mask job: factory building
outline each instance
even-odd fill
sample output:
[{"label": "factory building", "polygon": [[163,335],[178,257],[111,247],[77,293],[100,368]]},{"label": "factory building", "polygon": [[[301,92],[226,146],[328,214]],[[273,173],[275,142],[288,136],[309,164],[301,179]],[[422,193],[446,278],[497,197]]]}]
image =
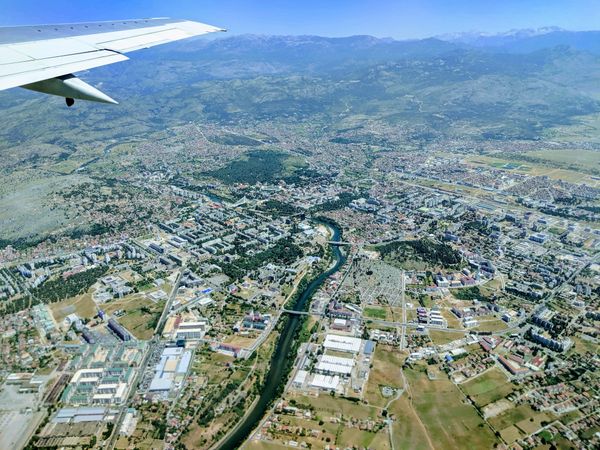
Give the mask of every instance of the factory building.
[{"label": "factory building", "polygon": [[352,370],[355,365],[354,359],[350,358],[346,358],[327,355],[323,355],[320,359],[315,368],[317,372],[328,375],[336,375],[349,376]]},{"label": "factory building", "polygon": [[327,334],[323,345],[325,349],[327,349],[355,354],[359,353],[362,341],[361,339],[353,337],[333,334]]},{"label": "factory building", "polygon": [[195,320],[185,320],[180,314],[175,316],[172,316],[167,319],[163,332],[163,336],[168,339],[172,339],[177,341],[184,340],[192,341],[202,339],[208,330],[209,328],[208,320],[204,318],[197,319],[194,317]]},{"label": "factory building", "polygon": [[77,405],[84,405],[88,404],[99,405],[106,405],[121,404],[126,398],[128,388],[128,384],[131,380],[133,372],[131,369],[113,368],[92,368],[88,369],[81,369],[75,372],[63,394],[62,399],[63,403],[69,403]]},{"label": "factory building", "polygon": [[309,371],[303,370],[298,370],[295,377],[293,381],[293,386],[298,389],[302,388],[304,385],[308,376]]},{"label": "factory building", "polygon": [[173,390],[178,389],[181,385],[190,365],[192,355],[191,351],[178,347],[168,347],[164,349],[159,361],[155,366],[154,375],[147,391],[151,394],[160,394],[166,396]]},{"label": "factory building", "polygon": [[315,374],[311,382],[310,381],[310,386],[316,388],[327,391],[336,391],[340,383],[340,377],[337,375],[332,375],[334,376],[329,375]]},{"label": "factory building", "polygon": [[102,421],[107,417],[114,417],[117,411],[112,411],[104,407],[82,407],[80,408],[63,408],[59,409],[51,421],[54,423],[77,423],[75,424],[90,422],[97,422]]},{"label": "factory building", "polygon": [[207,320],[202,321],[186,322],[181,322],[178,326],[175,333],[175,339],[178,340],[182,339],[187,340],[198,340],[202,338],[206,332],[207,328]]}]

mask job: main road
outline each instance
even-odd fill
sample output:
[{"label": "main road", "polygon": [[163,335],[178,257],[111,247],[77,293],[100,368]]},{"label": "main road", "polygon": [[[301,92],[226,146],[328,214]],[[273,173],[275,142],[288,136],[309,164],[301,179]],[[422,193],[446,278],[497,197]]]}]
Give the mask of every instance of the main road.
[{"label": "main road", "polygon": [[122,425],[125,415],[126,405],[129,405],[135,394],[146,370],[155,346],[160,345],[160,337],[162,333],[162,328],[170,310],[180,285],[183,273],[185,269],[185,265],[183,265],[178,274],[174,285],[170,295],[164,307],[153,334],[153,338],[149,341],[141,363],[131,385],[125,401],[115,421],[115,424],[111,436],[105,443],[104,449],[113,449],[119,436],[119,431]]}]

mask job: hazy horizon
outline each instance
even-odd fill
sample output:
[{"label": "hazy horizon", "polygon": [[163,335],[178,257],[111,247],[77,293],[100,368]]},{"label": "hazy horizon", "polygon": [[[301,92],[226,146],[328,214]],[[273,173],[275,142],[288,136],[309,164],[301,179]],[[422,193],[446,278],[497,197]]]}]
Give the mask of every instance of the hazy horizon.
[{"label": "hazy horizon", "polygon": [[233,0],[196,2],[189,0],[170,2],[132,0],[125,3],[112,0],[106,2],[75,0],[56,0],[50,10],[39,0],[8,0],[4,3],[0,26],[94,21],[149,17],[176,17],[196,20],[227,28],[231,35],[250,34],[279,35],[312,35],[328,37],[342,37],[356,35],[369,35],[380,38],[389,37],[399,40],[420,39],[455,33],[487,33],[494,34],[515,30],[555,26],[571,31],[593,31],[600,22],[600,3],[588,0],[533,0],[525,2],[510,0],[499,3],[491,0],[446,2],[442,0],[402,1],[381,0],[374,4],[356,0],[319,2],[314,0],[299,1],[251,1]]}]

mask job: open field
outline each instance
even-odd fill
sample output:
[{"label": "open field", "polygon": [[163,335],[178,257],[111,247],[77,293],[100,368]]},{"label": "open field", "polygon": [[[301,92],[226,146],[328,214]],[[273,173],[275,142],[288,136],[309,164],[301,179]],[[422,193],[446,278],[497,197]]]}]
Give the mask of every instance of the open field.
[{"label": "open field", "polygon": [[406,393],[390,406],[389,412],[395,416],[395,420],[392,425],[393,433],[393,437],[395,448],[417,450],[428,450],[436,448],[433,443],[425,427],[419,418],[406,395]]},{"label": "open field", "polygon": [[[466,403],[462,394],[454,384],[444,377],[440,377],[433,381],[429,380],[425,372],[425,367],[419,365],[418,369],[408,369],[404,371],[410,386],[409,398],[416,413],[427,432],[430,444],[439,449],[456,448],[492,448],[496,440],[491,430],[483,421],[472,406]],[[420,448],[428,448],[422,444]]]},{"label": "open field", "polygon": [[464,338],[465,334],[461,332],[448,332],[430,329],[429,331],[429,335],[432,341],[436,345],[443,345],[458,339]]},{"label": "open field", "polygon": [[585,354],[588,353],[594,354],[597,353],[597,346],[592,342],[582,339],[578,336],[574,336],[572,339],[574,345],[569,349],[569,353]]},{"label": "open field", "polygon": [[[495,157],[478,155],[473,157],[468,158],[465,162],[470,163],[475,166],[487,166],[499,169],[517,172],[534,176],[547,176],[553,179],[566,181],[579,184],[586,184],[590,186],[596,187],[600,186],[600,181],[593,179],[589,173],[584,173],[591,168],[599,169],[600,161],[600,152],[585,151],[583,157],[576,163],[574,152],[545,151],[543,152],[529,152],[524,154],[524,158],[531,157],[535,162],[506,159]],[[582,161],[589,160],[594,162],[587,165]]]},{"label": "open field", "polygon": [[[373,407],[341,398],[333,397],[324,393],[318,397],[310,397],[299,395],[290,395],[287,400],[294,398],[297,406],[307,407],[309,405],[314,406],[313,417],[309,419],[284,415],[280,416],[282,422],[294,427],[299,426],[309,429],[321,430],[318,437],[306,437],[301,439],[314,446],[311,448],[320,448],[325,444],[327,439],[337,447],[344,448],[355,446],[366,448],[389,449],[389,441],[387,429],[383,428],[376,432],[343,425],[347,419],[367,420],[381,420],[380,410]],[[337,423],[340,418],[343,423]]]},{"label": "open field", "polygon": [[0,227],[3,239],[39,238],[62,227],[71,225],[67,213],[71,208],[69,204],[56,204],[50,200],[59,191],[91,180],[81,175],[57,176],[43,176],[32,170],[22,170],[3,177],[0,189]]},{"label": "open field", "polygon": [[490,297],[491,295],[496,293],[501,290],[502,283],[499,278],[495,278],[478,286],[481,294],[486,297]]},{"label": "open field", "polygon": [[55,320],[59,324],[63,321],[66,316],[73,313],[77,314],[81,318],[92,318],[97,312],[96,305],[92,299],[91,294],[87,293],[56,303],[53,303],[49,305]]},{"label": "open field", "polygon": [[501,436],[506,442],[511,443],[523,437],[523,434],[516,426],[512,425],[508,427],[499,431]]},{"label": "open field", "polygon": [[233,357],[219,353],[207,352],[197,352],[192,365],[192,371],[200,375],[205,376],[209,379],[210,383],[219,384],[230,375],[227,365],[235,361]]},{"label": "open field", "polygon": [[413,181],[417,184],[452,193],[469,195],[481,198],[486,196],[486,192],[482,189],[474,187],[464,186],[460,186],[438,180],[434,180],[422,178],[418,178]]},{"label": "open field", "polygon": [[498,368],[492,368],[485,373],[461,385],[462,388],[466,394],[470,395],[473,400],[481,407],[493,402],[497,401],[509,394],[514,390],[514,385],[508,381],[505,375]]},{"label": "open field", "polygon": [[488,419],[491,425],[499,430],[503,430],[515,424],[528,422],[532,423],[539,422],[543,420],[551,420],[549,413],[535,411],[527,404],[523,404],[521,405],[516,405],[502,413],[494,417]]},{"label": "open field", "polygon": [[383,397],[381,390],[382,385],[400,389],[403,388],[403,384],[401,374],[401,367],[405,359],[403,355],[396,351],[390,351],[381,345],[377,345],[372,364],[373,366],[370,372],[367,387],[364,398],[369,404],[383,407],[394,397],[388,398]]},{"label": "open field", "polygon": [[327,418],[341,414],[344,417],[353,417],[359,419],[376,418],[379,414],[378,408],[358,403],[345,399],[332,397],[326,394],[315,397],[311,397],[297,394],[288,398],[294,398],[299,404],[308,405],[312,405],[321,417]]},{"label": "open field", "polygon": [[560,416],[560,421],[565,425],[578,420],[582,417],[582,413],[578,410],[574,410]]},{"label": "open field", "polygon": [[526,155],[534,157],[552,162],[568,164],[579,166],[600,168],[600,152],[587,150],[577,149],[579,150],[554,150],[531,152],[527,152]]},{"label": "open field", "polygon": [[599,143],[600,141],[600,114],[596,113],[583,116],[574,117],[574,120],[569,125],[558,125],[547,129],[544,133],[548,138],[554,141],[572,142],[574,141],[578,142],[583,141]]},{"label": "open field", "polygon": [[139,409],[138,423],[132,436],[124,442],[127,444],[123,447],[120,445],[114,448],[122,449],[135,447],[141,450],[153,450],[162,448],[164,444],[164,440],[160,432],[155,423],[163,421],[166,414],[166,408],[165,404],[155,404],[151,405],[146,405]]},{"label": "open field", "polygon": [[[306,443],[314,448],[323,448],[327,442],[340,448],[346,448],[354,446],[358,446],[358,448],[369,448],[385,450],[390,448],[388,435],[385,429],[374,432],[346,426],[325,419],[321,425],[317,420],[306,419],[294,416],[282,415],[280,418],[281,423],[294,428],[301,427],[307,430],[318,430],[318,434],[314,436],[308,435],[300,437],[283,434],[277,436],[281,441],[286,442],[288,439]],[[252,445],[247,446],[247,448],[261,448],[265,449],[276,448],[289,448],[278,444],[262,441],[259,445],[258,441]]]},{"label": "open field", "polygon": [[104,305],[104,309],[106,313],[111,314],[118,310],[122,310],[126,313],[118,318],[119,323],[132,333],[137,339],[150,339],[154,331],[155,323],[162,311],[165,302],[163,301],[156,303],[149,299],[142,297],[138,293],[118,300],[114,300]]},{"label": "open field", "polygon": [[277,337],[277,333],[272,333],[256,351],[257,359],[237,360],[231,356],[213,352],[205,346],[199,347],[195,354],[192,367],[192,373],[201,377],[199,385],[203,387],[202,396],[191,402],[194,407],[199,407],[201,412],[190,425],[182,437],[182,443],[188,448],[208,448],[219,431],[228,429],[231,425],[239,420],[241,414],[254,398],[254,394],[247,397],[241,411],[226,408],[208,421],[204,421],[206,412],[222,406],[221,402],[227,395],[242,391],[251,391],[267,370]]},{"label": "open field", "polygon": [[543,412],[541,413],[532,415],[528,418],[520,421],[514,425],[521,430],[526,434],[531,434],[537,431],[543,426],[541,422],[548,422],[552,421],[552,416],[548,413]]},{"label": "open field", "polygon": [[235,335],[230,335],[225,338],[223,342],[224,342],[231,345],[243,348],[248,348],[254,343],[256,339],[243,336]]},{"label": "open field", "polygon": [[495,332],[504,330],[508,327],[507,323],[500,319],[487,319],[479,322],[477,329],[479,331],[484,331]]},{"label": "open field", "polygon": [[442,310],[442,315],[446,320],[449,328],[462,328],[462,324],[461,320],[457,318],[454,314],[447,310]]},{"label": "open field", "polygon": [[353,428],[342,428],[341,432],[339,435],[338,441],[340,445],[349,446],[357,446],[360,448],[369,448],[385,450],[390,448],[388,435],[385,429],[376,433]]},{"label": "open field", "polygon": [[363,312],[366,317],[380,319],[386,319],[388,315],[385,309],[384,308],[372,307],[366,307]]}]

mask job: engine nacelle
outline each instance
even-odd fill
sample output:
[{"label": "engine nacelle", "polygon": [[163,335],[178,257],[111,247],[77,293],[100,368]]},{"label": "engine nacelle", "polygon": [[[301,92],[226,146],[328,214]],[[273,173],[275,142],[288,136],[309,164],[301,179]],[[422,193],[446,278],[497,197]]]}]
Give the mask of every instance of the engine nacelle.
[{"label": "engine nacelle", "polygon": [[65,97],[68,106],[74,105],[74,99],[78,99],[99,102],[103,103],[118,104],[115,100],[111,98],[107,95],[73,75],[71,74],[45,80],[21,86],[23,88],[52,95]]}]

